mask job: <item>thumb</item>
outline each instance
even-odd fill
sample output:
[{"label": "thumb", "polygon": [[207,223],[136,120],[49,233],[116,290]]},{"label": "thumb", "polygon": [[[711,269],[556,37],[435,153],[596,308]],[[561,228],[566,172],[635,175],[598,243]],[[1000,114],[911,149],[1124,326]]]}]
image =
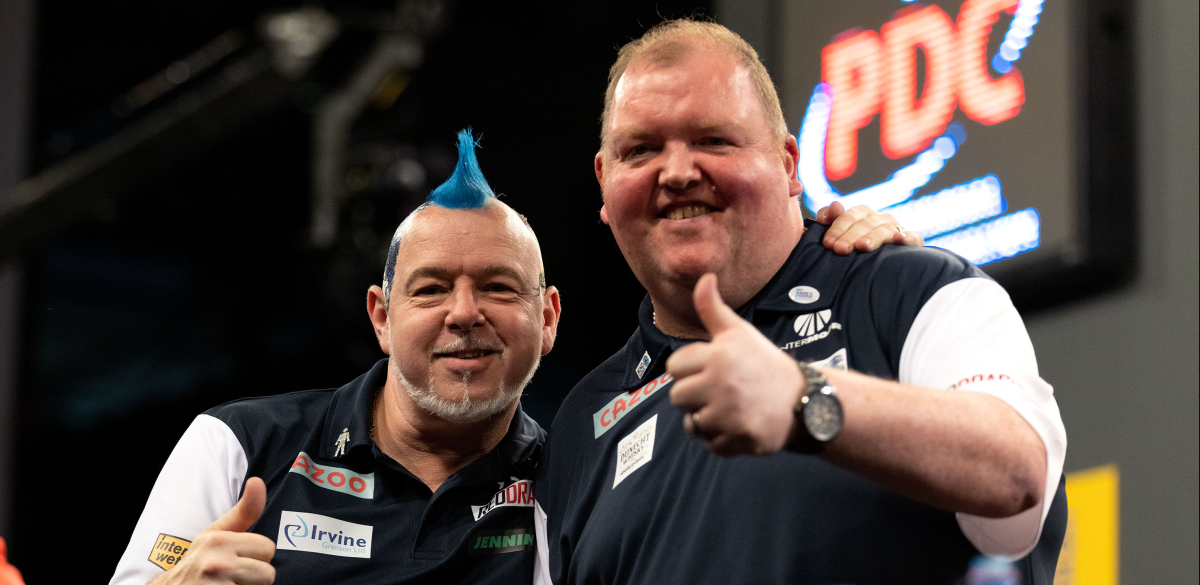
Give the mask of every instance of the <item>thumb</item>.
[{"label": "thumb", "polygon": [[242,497],[236,505],[221,518],[209,526],[207,530],[216,530],[236,532],[245,532],[258,520],[264,509],[266,501],[266,488],[264,483],[260,478],[252,477],[247,480]]},{"label": "thumb", "polygon": [[694,290],[693,299],[695,309],[701,321],[710,335],[715,336],[728,329],[741,323],[741,318],[721,299],[717,284],[717,278],[715,274],[709,273],[700,278]]}]

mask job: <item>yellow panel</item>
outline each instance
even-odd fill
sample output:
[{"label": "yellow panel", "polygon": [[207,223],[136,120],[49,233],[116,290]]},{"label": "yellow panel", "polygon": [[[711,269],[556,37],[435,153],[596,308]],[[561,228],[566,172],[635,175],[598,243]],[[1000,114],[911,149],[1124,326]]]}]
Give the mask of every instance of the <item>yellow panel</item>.
[{"label": "yellow panel", "polygon": [[1117,585],[1119,565],[1119,475],[1116,465],[1108,465],[1066,474],[1066,482],[1069,516],[1066,534],[1055,577],[1055,585]]}]

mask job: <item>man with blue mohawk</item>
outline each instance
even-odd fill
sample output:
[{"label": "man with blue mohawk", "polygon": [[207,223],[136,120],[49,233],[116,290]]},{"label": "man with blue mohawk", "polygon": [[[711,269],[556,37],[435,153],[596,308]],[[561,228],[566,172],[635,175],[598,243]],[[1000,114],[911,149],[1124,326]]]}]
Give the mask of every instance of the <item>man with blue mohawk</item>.
[{"label": "man with blue mohawk", "polygon": [[452,176],[400,225],[391,244],[382,286],[370,286],[366,306],[382,350],[390,356],[344,387],[241,400],[208,410],[192,423],[163,468],[114,577],[113,584],[176,583],[529,583],[533,566],[532,475],[545,432],[521,410],[519,398],[542,357],[553,348],[560,311],[559,293],[545,284],[537,238],[522,217],[496,198],[479,168],[470,130],[458,134],[459,160]]},{"label": "man with blue mohawk", "polygon": [[[114,577],[112,584],[175,583],[530,583],[534,566],[533,471],[546,433],[521,410],[519,398],[542,358],[554,345],[561,308],[557,289],[546,286],[538,240],[525,219],[496,198],[479,167],[470,129],[458,133],[458,162],[453,175],[399,225],[391,242],[382,285],[369,287],[366,306],[381,348],[389,357],[343,388],[247,399],[216,407],[197,417],[166,462]],[[856,239],[879,226],[879,215],[848,212],[841,222],[844,237]]]}]

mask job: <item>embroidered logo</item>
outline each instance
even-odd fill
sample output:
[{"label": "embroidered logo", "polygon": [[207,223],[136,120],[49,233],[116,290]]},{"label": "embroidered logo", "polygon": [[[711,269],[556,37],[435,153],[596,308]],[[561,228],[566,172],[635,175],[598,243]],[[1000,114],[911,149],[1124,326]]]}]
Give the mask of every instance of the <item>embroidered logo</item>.
[{"label": "embroidered logo", "polygon": [[326,489],[365,499],[373,499],[374,473],[359,474],[347,469],[331,466],[320,466],[313,462],[310,456],[304,452],[300,452],[288,472],[303,475],[313,483]]},{"label": "embroidered logo", "polygon": [[345,448],[350,439],[348,428],[344,428],[343,432],[340,434],[335,443],[336,449],[333,457],[339,457],[345,454]]},{"label": "embroidered logo", "polygon": [[646,464],[652,459],[656,430],[657,414],[656,414],[618,442],[616,467],[613,486],[614,488],[633,472]]}]

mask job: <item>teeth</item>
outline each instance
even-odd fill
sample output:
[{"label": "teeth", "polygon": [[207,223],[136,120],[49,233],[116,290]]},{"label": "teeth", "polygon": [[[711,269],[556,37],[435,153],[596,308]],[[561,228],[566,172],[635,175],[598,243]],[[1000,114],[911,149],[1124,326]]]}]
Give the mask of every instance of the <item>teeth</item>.
[{"label": "teeth", "polygon": [[667,213],[666,216],[669,219],[683,219],[695,217],[712,212],[712,208],[706,205],[700,204],[692,204],[686,206],[674,209]]}]

